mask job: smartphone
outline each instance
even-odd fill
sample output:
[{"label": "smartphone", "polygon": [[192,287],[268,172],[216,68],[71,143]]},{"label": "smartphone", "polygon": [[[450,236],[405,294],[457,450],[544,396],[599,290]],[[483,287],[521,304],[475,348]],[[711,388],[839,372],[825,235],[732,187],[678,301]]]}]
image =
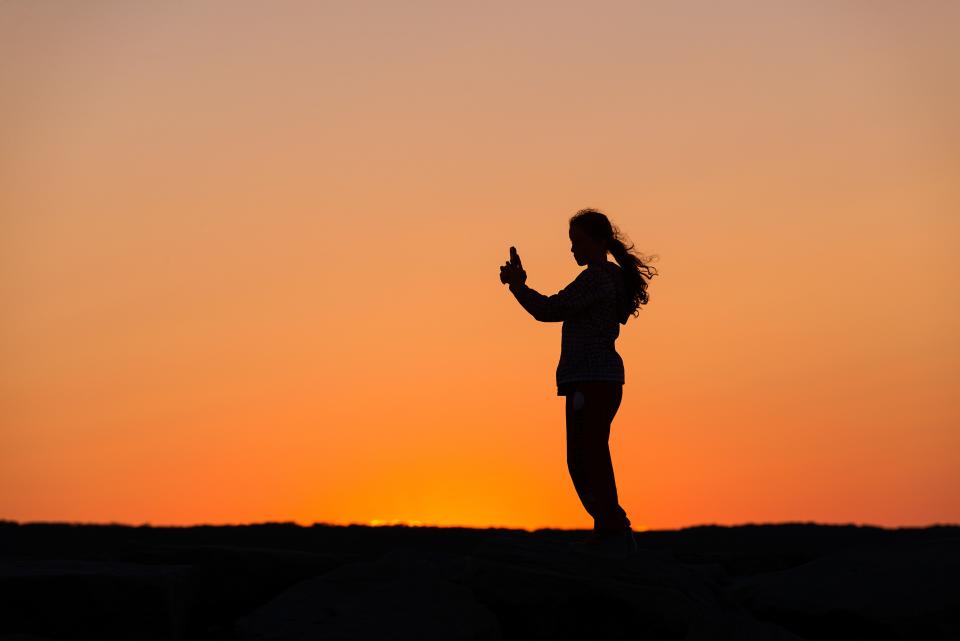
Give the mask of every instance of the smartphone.
[{"label": "smartphone", "polygon": [[[508,262],[512,265],[516,265],[519,261],[515,247],[511,246],[510,249],[510,258]],[[507,282],[503,274],[501,272],[501,282],[505,283]],[[513,259],[517,258],[516,263]]]}]

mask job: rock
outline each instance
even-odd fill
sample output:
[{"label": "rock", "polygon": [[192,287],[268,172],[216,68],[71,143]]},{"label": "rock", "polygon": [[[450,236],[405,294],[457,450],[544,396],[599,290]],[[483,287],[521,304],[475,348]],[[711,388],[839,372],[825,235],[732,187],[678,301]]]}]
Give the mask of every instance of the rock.
[{"label": "rock", "polygon": [[373,561],[352,563],[313,578],[302,581],[236,622],[236,630],[241,638],[247,640],[368,639],[470,641],[499,641],[502,637],[496,616],[476,600],[470,588],[445,579],[441,570],[428,559],[401,548]]},{"label": "rock", "polygon": [[186,606],[192,589],[190,585],[191,565],[155,565],[109,561],[21,559],[0,559],[0,591],[4,595],[0,603],[0,618],[4,632],[23,632],[60,638],[128,638],[174,640],[182,639]]},{"label": "rock", "polygon": [[0,641],[42,641],[52,639],[201,639],[215,641],[266,639],[490,639],[730,641],[896,640],[933,641],[960,639],[960,597],[954,577],[960,576],[960,527],[894,528],[800,524],[696,528],[638,534],[639,552],[625,560],[569,554],[568,543],[586,534],[553,530],[530,532],[503,529],[429,528],[298,527],[292,524],[182,528],[46,524],[0,524]]},{"label": "rock", "polygon": [[955,538],[904,544],[879,544],[842,550],[790,569],[738,579],[730,588],[731,598],[748,608],[759,617],[786,621],[796,630],[813,635],[829,630],[871,631],[874,638],[909,639],[940,638],[960,620],[960,590],[956,587],[960,572],[960,539]]},{"label": "rock", "polygon": [[642,549],[625,561],[599,558],[589,559],[567,553],[566,546],[551,546],[521,537],[497,536],[474,549],[473,574],[463,577],[482,601],[497,612],[503,625],[518,639],[672,639],[688,641],[713,641],[717,640],[800,641],[797,637],[774,624],[755,621],[748,611],[725,599],[724,588],[727,578],[718,564],[690,566],[676,562],[668,552]]}]

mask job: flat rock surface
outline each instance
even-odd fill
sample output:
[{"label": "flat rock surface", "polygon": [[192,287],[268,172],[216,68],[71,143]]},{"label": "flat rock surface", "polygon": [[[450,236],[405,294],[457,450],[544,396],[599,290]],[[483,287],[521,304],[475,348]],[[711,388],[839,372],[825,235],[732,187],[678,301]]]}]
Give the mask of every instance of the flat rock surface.
[{"label": "flat rock surface", "polygon": [[244,526],[142,527],[0,521],[0,639],[205,639],[238,640],[361,639],[476,640],[531,639],[813,640],[818,639],[960,639],[960,526],[891,529],[799,523],[729,527],[713,526],[636,533],[639,550],[627,558],[573,553],[568,544],[585,536],[585,531],[337,526],[272,523]]}]

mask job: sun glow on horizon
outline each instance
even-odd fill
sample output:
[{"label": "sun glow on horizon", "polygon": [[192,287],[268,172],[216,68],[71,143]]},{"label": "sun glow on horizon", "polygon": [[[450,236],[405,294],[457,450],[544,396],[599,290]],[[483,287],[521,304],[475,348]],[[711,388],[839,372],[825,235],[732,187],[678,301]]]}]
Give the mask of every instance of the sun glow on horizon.
[{"label": "sun glow on horizon", "polygon": [[368,522],[368,526],[395,526],[399,525],[411,527],[418,527],[423,525],[422,521],[414,520],[409,521],[401,519],[373,519]]}]

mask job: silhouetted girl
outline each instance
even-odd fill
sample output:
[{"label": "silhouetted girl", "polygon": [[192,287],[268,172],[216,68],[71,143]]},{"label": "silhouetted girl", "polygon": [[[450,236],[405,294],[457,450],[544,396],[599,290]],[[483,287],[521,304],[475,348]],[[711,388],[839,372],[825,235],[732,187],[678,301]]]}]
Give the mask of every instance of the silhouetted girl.
[{"label": "silhouetted girl", "polygon": [[[625,379],[623,362],[615,347],[620,324],[625,325],[630,315],[638,316],[639,306],[648,302],[647,280],[657,272],[630,251],[619,238],[619,233],[604,214],[592,209],[583,209],[569,219],[571,250],[578,265],[587,265],[571,283],[555,294],[546,296],[526,286],[526,275],[515,247],[510,247],[511,257],[501,268],[501,282],[507,283],[518,301],[537,321],[562,323],[561,353],[556,372],[557,396],[566,396],[567,465],[575,489],[584,507],[594,520],[593,534],[579,546],[587,549],[602,548],[625,554],[636,549],[629,518],[619,504],[608,442],[611,424],[620,406]],[[606,260],[608,251],[618,263]]]}]

